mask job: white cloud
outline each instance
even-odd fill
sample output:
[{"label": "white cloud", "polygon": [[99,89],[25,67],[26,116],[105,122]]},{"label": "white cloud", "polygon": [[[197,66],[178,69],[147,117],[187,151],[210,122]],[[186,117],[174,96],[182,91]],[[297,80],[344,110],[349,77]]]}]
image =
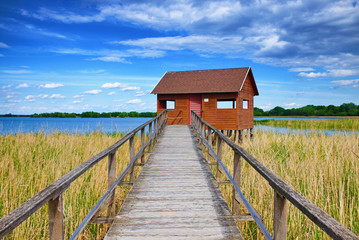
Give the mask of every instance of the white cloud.
[{"label": "white cloud", "polygon": [[79,98],[84,97],[84,95],[80,95],[82,94],[78,95],[74,95],[73,98]]},{"label": "white cloud", "polygon": [[41,34],[42,35],[51,37],[55,37],[57,38],[71,40],[71,39],[61,34],[53,32],[48,31],[34,26],[29,24],[26,24],[25,27],[31,31],[33,33]]},{"label": "white cloud", "polygon": [[45,94],[39,94],[38,97],[44,99],[49,97],[49,95]]},{"label": "white cloud", "polygon": [[140,87],[124,87],[120,89],[123,91],[131,91],[140,90]]},{"label": "white cloud", "polygon": [[48,98],[55,99],[59,99],[64,98],[66,97],[60,94],[53,94]]},{"label": "white cloud", "polygon": [[90,94],[94,95],[98,94],[102,92],[102,90],[96,89],[95,90],[91,90],[83,92],[86,94]]},{"label": "white cloud", "polygon": [[46,83],[48,84],[40,85],[39,88],[45,88],[50,89],[55,88],[62,87],[65,85],[58,83]]},{"label": "white cloud", "polygon": [[35,96],[33,95],[27,95],[25,98],[26,101],[30,101],[31,102],[35,100]]},{"label": "white cloud", "polygon": [[309,73],[303,72],[299,73],[298,76],[302,77],[313,78],[320,77],[324,77],[328,75],[329,74],[322,72],[324,73],[318,72],[311,72]]},{"label": "white cloud", "polygon": [[74,100],[75,101],[71,102],[75,104],[80,103],[84,101]]},{"label": "white cloud", "polygon": [[293,103],[284,104],[284,106],[286,109],[300,106],[301,105],[294,102],[291,102]]},{"label": "white cloud", "polygon": [[109,96],[114,95],[117,93],[115,92],[111,91],[113,92],[108,93],[108,95],[111,95]]},{"label": "white cloud", "polygon": [[314,69],[310,67],[300,67],[296,68],[290,68],[289,71],[292,72],[303,72],[314,71]]},{"label": "white cloud", "polygon": [[19,85],[15,88],[17,89],[22,88],[26,88],[31,87],[26,83],[24,83]]},{"label": "white cloud", "polygon": [[351,80],[341,80],[331,81],[331,83],[332,83],[339,86],[347,86],[358,87],[359,85],[359,79],[355,79]]},{"label": "white cloud", "polygon": [[128,85],[118,82],[114,82],[116,83],[106,83],[101,86],[102,88],[106,88],[106,89],[110,88],[114,88],[125,87]]},{"label": "white cloud", "polygon": [[6,44],[2,42],[0,42],[0,48],[8,48],[10,47]]},{"label": "white cloud", "polygon": [[329,74],[334,77],[342,77],[354,75],[359,73],[359,71],[358,70],[344,69],[331,69],[330,71],[329,69]]},{"label": "white cloud", "polygon": [[13,85],[10,84],[8,85],[3,86],[0,88],[4,89],[7,89],[11,87]]},{"label": "white cloud", "polygon": [[122,57],[118,56],[104,56],[100,57],[91,58],[88,60],[95,60],[93,61],[97,60],[107,62],[114,62],[127,63],[126,59]]},{"label": "white cloud", "polygon": [[142,103],[142,100],[140,99],[135,99],[127,101],[127,103],[132,104],[137,104]]},{"label": "white cloud", "polygon": [[32,73],[32,71],[26,70],[5,70],[1,71],[1,72],[9,74],[23,74]]},{"label": "white cloud", "polygon": [[145,92],[141,91],[137,91],[135,96],[137,97],[141,96],[145,96],[147,94]]}]

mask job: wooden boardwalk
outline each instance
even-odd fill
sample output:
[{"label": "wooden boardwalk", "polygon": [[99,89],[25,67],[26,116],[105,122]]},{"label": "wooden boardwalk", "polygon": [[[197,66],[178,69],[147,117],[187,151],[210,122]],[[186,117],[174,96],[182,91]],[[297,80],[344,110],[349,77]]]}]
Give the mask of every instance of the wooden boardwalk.
[{"label": "wooden boardwalk", "polygon": [[118,239],[242,239],[240,232],[223,197],[208,165],[199,155],[190,127],[186,125],[173,125],[167,127],[155,147],[143,169],[129,193],[105,238],[109,240]]}]

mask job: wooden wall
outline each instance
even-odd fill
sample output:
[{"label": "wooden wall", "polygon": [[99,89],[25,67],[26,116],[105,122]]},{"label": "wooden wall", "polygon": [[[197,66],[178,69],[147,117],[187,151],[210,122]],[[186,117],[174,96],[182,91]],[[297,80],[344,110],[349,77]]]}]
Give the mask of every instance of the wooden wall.
[{"label": "wooden wall", "polygon": [[[254,93],[251,81],[250,80],[248,75],[241,90],[239,94],[238,102],[239,101],[238,105],[239,109],[238,113],[239,125],[239,130],[253,128],[253,99]],[[248,109],[243,109],[243,100],[248,100]]]},{"label": "wooden wall", "polygon": [[[203,119],[216,128],[222,130],[239,130],[253,128],[253,99],[254,93],[251,81],[250,80],[248,75],[240,93],[202,93],[202,115]],[[175,100],[175,110],[169,110],[169,125],[178,124],[189,124],[190,111],[189,94],[157,94],[157,114],[164,110],[163,105],[159,104],[161,100]],[[236,99],[236,109],[217,109],[217,99]],[[248,109],[243,109],[243,100],[248,100]],[[203,101],[208,97],[208,102]]]},{"label": "wooden wall", "polygon": [[[202,94],[202,115],[203,119],[216,128],[222,130],[238,130],[238,102],[236,103],[237,107],[234,109],[217,109],[217,99],[238,99],[238,93],[210,93],[208,94]],[[204,102],[204,98],[208,98],[208,102]]]},{"label": "wooden wall", "polygon": [[175,109],[173,110],[169,110],[168,117],[169,117],[168,122],[169,125],[185,124],[189,124],[189,95],[185,94],[174,94],[170,95],[166,94],[158,94],[157,97],[157,114],[158,114],[164,110],[161,106],[160,101],[161,100],[175,100]]}]

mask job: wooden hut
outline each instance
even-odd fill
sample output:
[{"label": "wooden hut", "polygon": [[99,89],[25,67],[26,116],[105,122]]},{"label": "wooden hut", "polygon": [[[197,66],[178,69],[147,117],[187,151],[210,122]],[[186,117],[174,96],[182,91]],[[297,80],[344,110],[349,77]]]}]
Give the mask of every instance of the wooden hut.
[{"label": "wooden hut", "polygon": [[169,110],[169,125],[178,124],[191,124],[190,114],[191,110],[196,111],[203,119],[216,128],[222,130],[240,130],[253,128],[253,96],[258,95],[257,87],[250,67],[238,68],[188,71],[166,72],[165,74],[156,86],[151,93],[157,95],[157,114],[164,110]]}]

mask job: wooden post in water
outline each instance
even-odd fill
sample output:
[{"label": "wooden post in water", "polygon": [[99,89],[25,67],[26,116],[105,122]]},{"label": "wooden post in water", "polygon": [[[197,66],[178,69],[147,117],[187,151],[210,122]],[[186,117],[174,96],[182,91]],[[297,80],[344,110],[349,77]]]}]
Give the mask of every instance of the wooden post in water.
[{"label": "wooden post in water", "polygon": [[[239,153],[235,152],[234,151],[233,168],[233,178],[237,185],[240,187],[241,177],[241,158]],[[233,204],[232,209],[232,214],[235,215],[239,215],[240,213],[240,204],[236,199],[236,192],[233,185],[233,187],[232,194],[233,192],[232,199]]]},{"label": "wooden post in water", "polygon": [[287,227],[288,207],[288,202],[285,198],[275,191],[274,192],[274,217],[273,221],[274,239],[283,240],[287,239]]},{"label": "wooden post in water", "polygon": [[62,193],[60,193],[60,195],[53,199],[49,200],[48,205],[49,225],[50,240],[62,240],[64,239],[64,235],[63,214],[63,206]]},{"label": "wooden post in water", "polygon": [[[130,158],[129,156],[130,160],[130,161],[134,158],[135,154],[134,138],[135,136],[136,135],[132,136],[129,140],[129,144]],[[130,183],[133,183],[134,181],[134,163],[131,168],[130,175]]]},{"label": "wooden post in water", "polygon": [[[145,143],[145,128],[144,126],[141,130],[141,148]],[[145,161],[145,149],[144,149],[141,155],[141,163],[144,163]]]},{"label": "wooden post in water", "polygon": [[[116,179],[116,152],[115,152],[108,154],[108,188],[109,188],[115,183]],[[115,190],[114,190],[111,197],[110,198],[110,203],[107,210],[107,216],[109,217],[113,217],[116,215],[115,200]]]}]

